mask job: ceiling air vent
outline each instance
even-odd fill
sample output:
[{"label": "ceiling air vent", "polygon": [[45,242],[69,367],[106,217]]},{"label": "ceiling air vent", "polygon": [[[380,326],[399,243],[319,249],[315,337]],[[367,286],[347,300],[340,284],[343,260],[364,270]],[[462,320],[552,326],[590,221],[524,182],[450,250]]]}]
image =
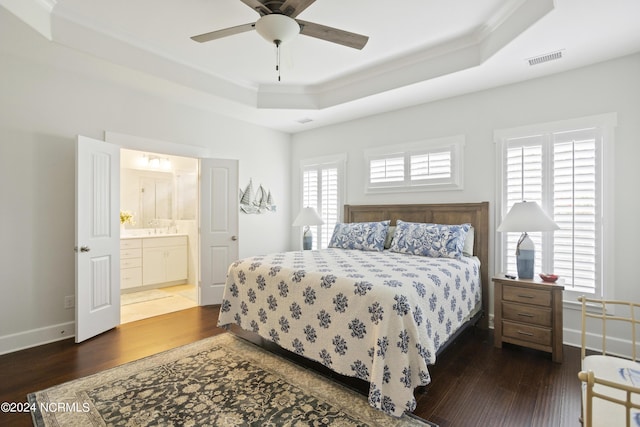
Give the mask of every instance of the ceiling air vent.
[{"label": "ceiling air vent", "polygon": [[562,50],[554,52],[550,53],[549,53],[535,57],[534,57],[527,59],[528,62],[530,66],[536,65],[547,62],[559,59],[561,59],[563,55],[563,51]]}]

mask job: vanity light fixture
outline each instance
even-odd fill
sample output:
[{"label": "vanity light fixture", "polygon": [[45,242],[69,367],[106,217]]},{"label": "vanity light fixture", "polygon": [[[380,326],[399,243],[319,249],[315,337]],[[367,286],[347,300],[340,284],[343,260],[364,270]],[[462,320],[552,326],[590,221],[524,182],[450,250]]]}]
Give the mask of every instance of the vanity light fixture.
[{"label": "vanity light fixture", "polygon": [[139,159],[139,165],[144,168],[153,169],[159,169],[168,171],[172,169],[172,164],[170,159],[166,157],[160,157],[155,155],[151,155],[143,154]]},{"label": "vanity light fixture", "polygon": [[143,154],[142,156],[138,158],[138,165],[143,168],[145,168],[149,167],[149,158],[147,154]]},{"label": "vanity light fixture", "polygon": [[171,161],[167,158],[161,158],[160,161],[160,165],[161,169],[166,170],[171,170],[171,165],[172,167]]}]

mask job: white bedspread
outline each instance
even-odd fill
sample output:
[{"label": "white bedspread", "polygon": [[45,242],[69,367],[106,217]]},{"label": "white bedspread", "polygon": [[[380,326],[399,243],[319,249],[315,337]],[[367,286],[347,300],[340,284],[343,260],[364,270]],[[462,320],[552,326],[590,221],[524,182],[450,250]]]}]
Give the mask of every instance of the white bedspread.
[{"label": "white bedspread", "polygon": [[363,379],[370,383],[369,402],[372,406],[392,415],[399,416],[405,411],[413,412],[416,403],[413,393],[415,387],[431,382],[426,365],[435,363],[437,350],[458,328],[481,300],[480,265],[478,258],[464,257],[460,260],[424,257],[388,252],[370,252],[355,250],[325,249],[318,251],[304,251],[281,253],[244,259],[230,265],[218,324],[222,326],[234,323],[278,344],[282,347],[321,363],[338,373]]}]

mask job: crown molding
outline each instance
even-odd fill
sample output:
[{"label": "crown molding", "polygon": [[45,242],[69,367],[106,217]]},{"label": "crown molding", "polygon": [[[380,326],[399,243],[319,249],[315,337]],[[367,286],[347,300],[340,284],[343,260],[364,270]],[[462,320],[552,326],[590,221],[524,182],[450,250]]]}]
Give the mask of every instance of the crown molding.
[{"label": "crown molding", "polygon": [[300,108],[323,109],[369,96],[396,89],[480,65],[522,33],[540,19],[554,9],[554,0],[517,0],[506,5],[484,25],[454,40],[408,54],[363,70],[359,70],[324,83],[305,86],[261,85],[258,91],[258,108]]},{"label": "crown molding", "polygon": [[22,20],[47,39],[52,41],[51,18],[52,12],[57,3],[57,0],[0,0],[0,5]]},{"label": "crown molding", "polygon": [[[170,54],[161,47],[140,40],[115,28],[107,27],[91,17],[81,16],[55,0],[0,0],[0,4],[48,39],[119,65],[154,75],[189,88],[253,108],[264,109],[286,109],[319,110],[405,87],[448,74],[478,66],[516,38],[541,18],[554,9],[554,0],[513,0],[506,3],[481,26],[458,38],[406,54],[320,83],[309,85],[264,84],[258,85],[244,81],[231,81],[216,75],[183,58]],[[100,52],[94,49],[100,45]]]}]

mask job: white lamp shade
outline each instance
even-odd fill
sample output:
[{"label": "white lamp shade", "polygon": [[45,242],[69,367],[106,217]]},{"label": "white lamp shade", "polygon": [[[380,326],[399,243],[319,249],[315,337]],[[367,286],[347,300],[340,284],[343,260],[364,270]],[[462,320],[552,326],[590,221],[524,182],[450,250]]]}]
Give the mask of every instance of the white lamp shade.
[{"label": "white lamp shade", "polygon": [[528,202],[525,201],[514,204],[496,231],[503,232],[525,232],[552,231],[560,228],[540,207],[536,202]]},{"label": "white lamp shade", "polygon": [[293,19],[287,16],[279,14],[271,14],[260,17],[254,26],[257,33],[270,43],[275,43],[277,39],[281,44],[286,42],[298,35],[300,31],[300,25]]},{"label": "white lamp shade", "polygon": [[305,207],[300,211],[298,215],[295,219],[292,225],[295,226],[305,226],[320,225],[324,223],[324,222],[319,216],[314,208],[310,207]]}]

